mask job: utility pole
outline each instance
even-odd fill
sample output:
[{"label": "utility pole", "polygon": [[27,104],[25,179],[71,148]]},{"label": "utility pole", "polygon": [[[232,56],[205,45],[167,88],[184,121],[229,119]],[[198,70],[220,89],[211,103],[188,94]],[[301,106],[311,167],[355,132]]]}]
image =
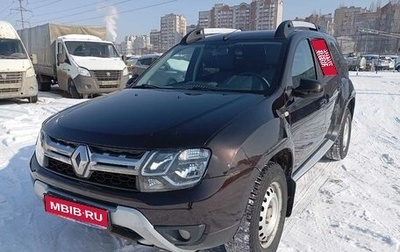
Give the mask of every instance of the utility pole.
[{"label": "utility pole", "polygon": [[26,28],[24,27],[24,23],[23,10],[24,10],[22,6],[22,0],[19,0],[19,4],[20,8],[19,6],[21,21],[22,25],[22,29]]},{"label": "utility pole", "polygon": [[13,11],[18,11],[20,15],[20,20],[17,20],[17,22],[21,22],[22,29],[26,28],[25,27],[25,23],[27,23],[27,21],[25,21],[23,13],[26,12],[28,12],[28,10],[26,10],[23,6],[23,0],[18,0],[19,2],[19,6],[18,8],[10,9]]}]

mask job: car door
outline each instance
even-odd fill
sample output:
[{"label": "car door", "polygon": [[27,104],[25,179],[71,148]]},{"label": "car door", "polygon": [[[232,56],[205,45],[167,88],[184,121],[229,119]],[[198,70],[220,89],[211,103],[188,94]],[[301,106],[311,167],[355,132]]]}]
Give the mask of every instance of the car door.
[{"label": "car door", "polygon": [[63,90],[67,91],[68,90],[68,86],[69,70],[71,68],[71,64],[66,54],[65,49],[61,41],[60,41],[58,42],[57,43],[57,49],[56,47],[57,55],[57,68],[56,66],[57,72],[57,78],[58,84],[60,89]]},{"label": "car door", "polygon": [[[343,111],[342,106],[344,105],[339,103],[339,93],[341,86],[346,85],[341,81],[345,82],[348,80],[344,78],[340,78],[338,72],[342,73],[348,69],[341,69],[339,66],[345,65],[344,62],[339,62],[340,60],[344,61],[342,55],[338,49],[337,45],[333,39],[323,40],[322,48],[318,49],[314,47],[314,51],[317,57],[321,57],[321,60],[318,60],[321,71],[319,71],[321,76],[322,82],[324,86],[324,96],[326,103],[325,109],[326,119],[327,139],[334,133],[334,129],[337,128],[336,122],[338,121],[339,111]],[[341,74],[342,76],[345,74]]]},{"label": "car door", "polygon": [[322,144],[326,131],[326,117],[325,111],[326,101],[322,94],[320,97],[301,97],[294,95],[296,88],[300,87],[300,82],[303,80],[318,81],[317,67],[310,43],[309,39],[303,39],[296,46],[292,62],[291,73],[291,85],[292,95],[288,97],[287,108],[292,137],[295,152],[294,155],[294,171],[299,168],[314,151]]}]

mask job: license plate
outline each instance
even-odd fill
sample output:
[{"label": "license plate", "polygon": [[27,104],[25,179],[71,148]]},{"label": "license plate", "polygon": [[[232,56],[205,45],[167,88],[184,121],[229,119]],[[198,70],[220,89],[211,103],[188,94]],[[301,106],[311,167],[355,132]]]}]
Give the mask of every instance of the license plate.
[{"label": "license plate", "polygon": [[100,85],[115,85],[119,83],[116,81],[102,81],[101,80]]},{"label": "license plate", "polygon": [[107,210],[102,209],[71,201],[62,199],[45,194],[44,198],[45,204],[45,212],[53,214],[67,219],[103,229],[108,229],[108,214]]}]

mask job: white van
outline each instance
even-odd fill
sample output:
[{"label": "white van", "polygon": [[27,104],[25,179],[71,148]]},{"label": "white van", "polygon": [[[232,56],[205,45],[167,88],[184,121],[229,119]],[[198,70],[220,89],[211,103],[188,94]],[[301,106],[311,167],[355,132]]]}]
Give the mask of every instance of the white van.
[{"label": "white van", "polygon": [[[26,50],[18,34],[11,24],[5,21],[0,21],[0,99],[17,98],[28,98],[29,103],[36,103],[38,99],[38,86],[35,73],[32,62],[26,51]],[[32,59],[36,58],[33,54]]]}]

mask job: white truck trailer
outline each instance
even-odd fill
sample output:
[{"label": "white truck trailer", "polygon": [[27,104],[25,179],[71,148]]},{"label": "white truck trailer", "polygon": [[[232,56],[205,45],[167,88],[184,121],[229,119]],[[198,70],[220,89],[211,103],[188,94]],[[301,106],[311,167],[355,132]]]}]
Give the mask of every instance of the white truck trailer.
[{"label": "white truck trailer", "polygon": [[13,26],[9,23],[5,21],[0,21],[0,99],[15,98],[28,98],[28,101],[32,103],[36,103],[38,99],[38,85],[35,76],[35,72],[31,61],[21,40]]},{"label": "white truck trailer", "polygon": [[126,65],[117,51],[113,43],[105,40],[106,34],[106,27],[51,24],[48,24],[20,30],[18,32],[29,53],[37,54],[37,63],[34,65],[40,91],[47,91],[51,89],[51,85],[58,84],[60,89],[66,91],[74,98],[80,98],[102,93],[108,93],[125,88],[128,77],[128,71]]}]

